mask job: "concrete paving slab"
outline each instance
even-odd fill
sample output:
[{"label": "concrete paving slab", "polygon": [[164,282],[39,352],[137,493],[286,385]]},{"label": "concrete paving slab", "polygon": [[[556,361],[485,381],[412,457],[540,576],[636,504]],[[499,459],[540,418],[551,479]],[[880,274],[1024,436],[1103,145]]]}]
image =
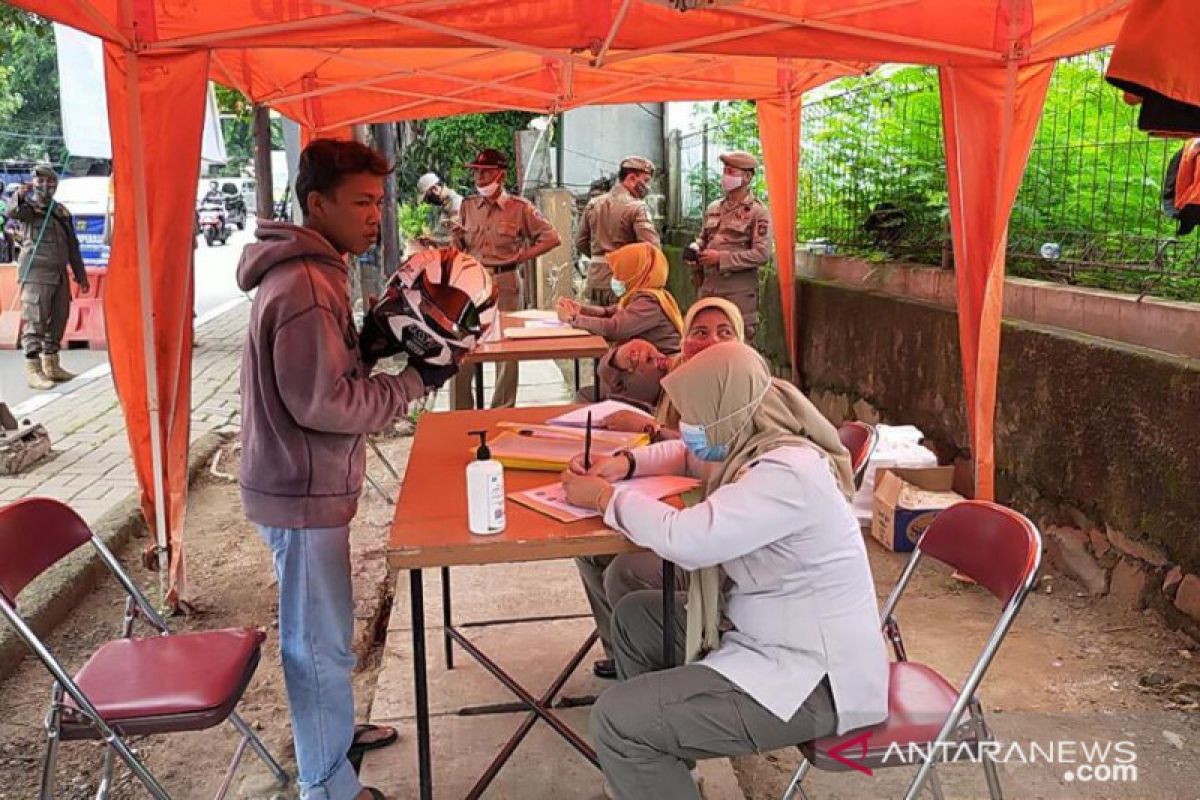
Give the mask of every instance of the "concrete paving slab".
[{"label": "concrete paving slab", "polygon": [[[483,796],[487,800],[602,800],[602,774],[544,723],[537,723]],[[441,798],[463,798],[525,717],[519,714],[476,718],[441,716],[433,718],[431,724],[434,796]],[[418,783],[415,721],[372,718],[374,722],[393,725],[400,731],[400,741],[396,746],[367,754],[360,773],[364,784],[373,786],[396,798],[418,797]],[[587,709],[571,709],[563,715],[575,730],[586,731]]]},{"label": "concrete paving slab", "polygon": [[[573,559],[462,567],[453,567],[450,572],[453,618],[456,624],[481,621],[539,616],[589,614],[590,610]],[[410,579],[408,570],[396,575],[395,595],[388,630],[411,631]],[[423,592],[427,625],[442,625],[442,594],[440,569],[423,570]]]},{"label": "concrete paving slab", "polygon": [[[534,696],[540,696],[592,630],[591,620],[564,620],[555,622],[523,623],[464,629],[466,637]],[[519,702],[514,695],[458,645],[454,646],[454,669],[445,669],[443,628],[427,629],[425,638],[430,710],[432,714],[459,714],[461,710],[487,705]],[[413,662],[411,632],[389,631],[372,706],[371,717],[404,718],[415,715]],[[591,661],[603,655],[597,644],[568,681],[560,697],[594,697],[613,682],[596,679],[590,669]]]}]

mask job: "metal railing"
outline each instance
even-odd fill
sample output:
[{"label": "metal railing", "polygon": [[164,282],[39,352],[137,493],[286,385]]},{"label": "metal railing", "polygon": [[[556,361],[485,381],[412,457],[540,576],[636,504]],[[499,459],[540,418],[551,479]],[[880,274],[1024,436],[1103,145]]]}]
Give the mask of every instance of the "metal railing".
[{"label": "metal railing", "polygon": [[[1182,142],[1152,139],[1136,128],[1137,109],[1124,103],[1120,93],[1102,80],[1109,52],[1102,50],[1059,62],[1010,222],[1007,269],[1012,274],[1200,301],[1200,233],[1177,238],[1175,221],[1164,213],[1162,187],[1167,164]],[[937,73],[931,68],[905,67],[842,82],[803,109],[797,241],[818,251],[852,253],[876,260],[900,260],[952,267],[942,125]],[[707,164],[715,153],[727,148],[758,149],[754,110],[747,104],[720,115],[721,124],[672,139],[673,170],[669,219],[676,227],[695,227],[706,202],[719,195],[717,171]]]}]

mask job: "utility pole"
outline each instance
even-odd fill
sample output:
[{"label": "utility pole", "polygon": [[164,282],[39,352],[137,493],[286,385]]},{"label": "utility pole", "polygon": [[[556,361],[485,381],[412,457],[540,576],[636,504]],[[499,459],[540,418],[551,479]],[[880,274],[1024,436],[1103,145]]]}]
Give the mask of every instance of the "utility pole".
[{"label": "utility pole", "polygon": [[565,116],[563,112],[559,112],[556,116],[555,130],[557,134],[556,161],[555,165],[556,179],[556,185],[559,189],[564,187],[565,155]]},{"label": "utility pole", "polygon": [[272,219],[274,210],[271,152],[272,140],[269,107],[257,104],[253,111],[253,131],[254,149],[253,158],[255,175],[257,210],[258,221],[268,221]]},{"label": "utility pole", "polygon": [[[398,226],[398,214],[396,184],[396,177],[394,173],[385,179],[381,227],[382,261],[383,275],[388,278],[396,271],[400,262],[400,246]],[[394,164],[397,156],[396,137],[396,128],[394,123],[380,123],[375,125],[375,142],[376,148],[390,164]]]}]

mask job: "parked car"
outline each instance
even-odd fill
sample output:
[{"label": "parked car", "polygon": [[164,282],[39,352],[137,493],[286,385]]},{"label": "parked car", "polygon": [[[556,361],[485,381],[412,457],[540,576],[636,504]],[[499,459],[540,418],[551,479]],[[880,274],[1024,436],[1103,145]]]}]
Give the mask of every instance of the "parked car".
[{"label": "parked car", "polygon": [[106,267],[109,261],[113,228],[113,190],[111,177],[103,176],[62,178],[54,199],[63,205],[73,216],[83,258],[86,265],[94,267]]}]

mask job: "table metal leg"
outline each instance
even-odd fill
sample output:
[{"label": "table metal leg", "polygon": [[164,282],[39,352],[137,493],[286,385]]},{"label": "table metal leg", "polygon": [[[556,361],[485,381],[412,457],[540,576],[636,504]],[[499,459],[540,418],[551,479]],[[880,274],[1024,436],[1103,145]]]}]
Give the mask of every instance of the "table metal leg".
[{"label": "table metal leg", "polygon": [[441,578],[443,613],[444,651],[446,670],[454,669],[453,656],[453,642],[450,632],[453,624],[452,618],[450,572],[449,567],[441,567]]},{"label": "table metal leg", "polygon": [[459,644],[499,681],[520,698],[530,713],[467,795],[467,800],[474,800],[482,795],[539,718],[547,723],[598,769],[599,764],[594,751],[587,742],[548,710],[548,706],[574,672],[598,639],[598,635],[594,630],[540,698],[536,700],[508,674],[459,633],[455,630],[454,635]]},{"label": "table metal leg", "polygon": [[475,383],[474,387],[475,395],[475,408],[478,410],[484,410],[484,369],[482,361],[475,364]]},{"label": "table metal leg", "polygon": [[420,569],[412,569],[410,573],[410,588],[411,600],[416,712],[419,764],[419,788],[421,800],[432,800],[432,775],[430,729],[425,641],[424,608],[422,573]]},{"label": "table metal leg", "polygon": [[663,607],[663,660],[666,668],[674,667],[676,663],[674,627],[675,609],[675,573],[676,567],[674,563],[664,559],[662,569],[663,593],[662,599]]},{"label": "table metal leg", "polygon": [[577,397],[581,387],[581,367],[579,359],[574,359],[573,365],[574,367],[574,388]]},{"label": "table metal leg", "polygon": [[598,372],[600,360],[599,358],[593,358],[594,398],[594,402],[600,402],[601,398],[600,393],[601,392],[599,376]]}]

